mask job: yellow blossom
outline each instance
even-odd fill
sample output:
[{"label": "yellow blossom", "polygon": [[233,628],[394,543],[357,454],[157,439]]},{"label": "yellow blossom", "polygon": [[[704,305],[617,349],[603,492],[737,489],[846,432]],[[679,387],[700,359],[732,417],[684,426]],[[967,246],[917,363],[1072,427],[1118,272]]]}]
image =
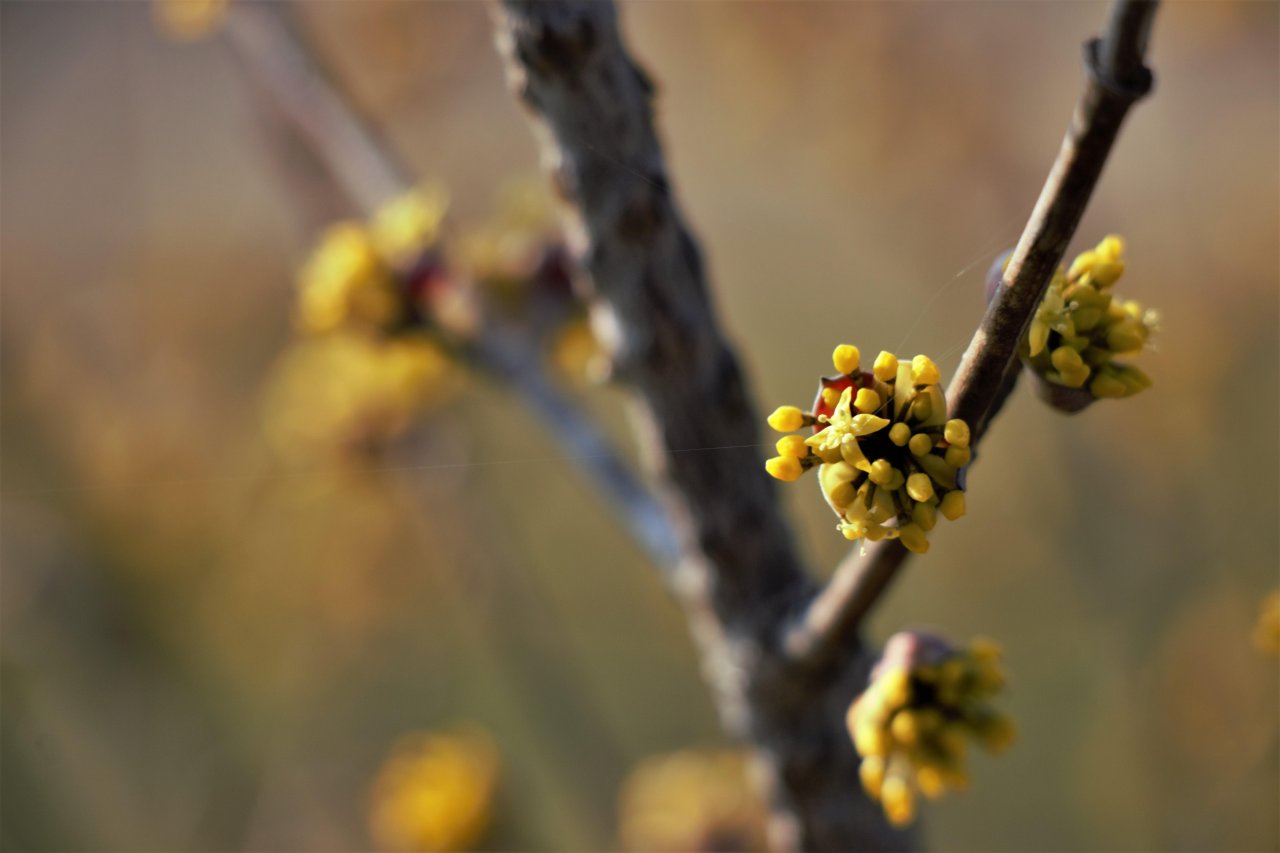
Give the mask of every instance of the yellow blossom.
[{"label": "yellow blossom", "polygon": [[794,456],[780,456],[769,459],[766,463],[766,470],[774,478],[785,481],[794,481],[802,475],[804,470],[800,461]]},{"label": "yellow blossom", "polygon": [[780,406],[770,415],[767,421],[771,428],[780,432],[789,432],[801,429],[805,425],[806,417],[797,406]]},{"label": "yellow blossom", "polygon": [[452,851],[472,849],[482,838],[490,820],[499,767],[498,753],[491,736],[475,726],[463,726],[453,730],[412,735],[399,742],[381,769],[373,785],[369,817],[370,832],[381,849],[401,851]]},{"label": "yellow blossom", "polygon": [[968,740],[975,740],[994,753],[1010,746],[1015,736],[1012,720],[992,708],[989,701],[1005,682],[997,647],[988,640],[976,640],[969,650],[955,650],[940,638],[906,631],[890,639],[866,689],[850,707],[847,718],[850,735],[862,761],[860,776],[864,790],[881,804],[890,823],[901,826],[914,820],[919,794],[934,800],[949,788],[962,789],[968,785],[966,763]]},{"label": "yellow blossom", "polygon": [[623,849],[648,853],[706,850],[762,851],[766,849],[765,824],[767,812],[762,799],[749,783],[747,754],[737,750],[687,750],[645,759],[624,782],[619,801],[620,842]]},{"label": "yellow blossom", "polygon": [[834,366],[838,373],[850,375],[858,371],[860,364],[860,354],[857,347],[847,344],[841,344],[835,348],[832,359]]},{"label": "yellow blossom", "polygon": [[446,354],[422,334],[413,334],[382,341],[351,333],[339,333],[300,341],[285,352],[268,383],[265,406],[267,436],[281,453],[303,461],[318,454],[380,446],[403,431],[415,414],[452,391],[452,365]]},{"label": "yellow blossom", "polygon": [[399,315],[399,302],[387,270],[382,266],[367,230],[360,223],[345,222],[329,227],[299,275],[298,319],[303,330],[312,333],[328,332],[345,325],[361,325],[382,328],[392,324]]},{"label": "yellow blossom", "polygon": [[[969,426],[961,419],[947,419],[940,374],[934,362],[923,354],[902,363],[892,353],[880,352],[873,372],[856,372],[822,379],[822,389],[810,413],[793,406],[779,407],[769,418],[770,427],[786,433],[812,426],[818,431],[803,440],[810,452],[801,457],[797,444],[778,445],[779,456],[766,462],[766,470],[777,479],[796,480],[810,467],[818,467],[821,492],[838,519],[838,529],[846,539],[875,541],[895,537],[913,552],[924,553],[929,548],[928,537],[940,513],[951,521],[963,514],[963,499],[957,474],[971,459]],[[840,367],[856,370],[857,349],[848,344],[837,347],[832,359]]]},{"label": "yellow blossom", "polygon": [[383,262],[393,267],[403,266],[411,263],[435,242],[448,207],[448,196],[442,188],[435,186],[423,186],[409,191],[394,199],[378,210],[370,224],[372,242]]},{"label": "yellow blossom", "polygon": [[1031,322],[1022,350],[1023,362],[1043,380],[1065,388],[1084,389],[1094,398],[1126,398],[1150,386],[1150,379],[1135,368],[1117,363],[1114,357],[1142,351],[1158,328],[1158,313],[1144,310],[1137,303],[1120,301],[1110,290],[1126,269],[1123,260],[1124,242],[1111,234],[1093,249],[1077,256],[1065,272],[1060,269],[1055,274]]}]

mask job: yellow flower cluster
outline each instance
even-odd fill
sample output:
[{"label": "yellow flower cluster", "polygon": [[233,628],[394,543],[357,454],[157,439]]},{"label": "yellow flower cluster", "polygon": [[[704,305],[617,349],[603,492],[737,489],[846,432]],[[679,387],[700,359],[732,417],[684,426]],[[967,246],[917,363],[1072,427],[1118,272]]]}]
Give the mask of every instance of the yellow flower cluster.
[{"label": "yellow flower cluster", "polygon": [[346,327],[360,330],[389,331],[404,319],[406,300],[397,282],[409,266],[434,244],[448,202],[441,190],[415,189],[384,206],[368,224],[350,221],[330,226],[299,275],[298,323],[305,332],[322,333]]},{"label": "yellow flower cluster", "polygon": [[1269,594],[1264,600],[1261,606],[1258,619],[1254,626],[1252,638],[1255,647],[1260,651],[1275,656],[1280,656],[1280,589]]},{"label": "yellow flower cluster", "polygon": [[766,461],[766,471],[777,479],[791,482],[816,465],[822,493],[840,521],[838,529],[849,540],[897,538],[912,552],[925,553],[929,546],[927,535],[940,515],[954,521],[966,513],[959,474],[971,459],[969,425],[963,420],[949,419],[938,367],[924,354],[902,363],[890,352],[880,352],[870,372],[861,371],[859,349],[845,343],[833,351],[833,362],[840,376],[826,378],[810,413],[793,406],[778,407],[767,421],[778,432],[792,432],[810,427],[818,431],[810,437],[786,435],[776,443],[777,456]]},{"label": "yellow flower cluster", "polygon": [[686,750],[647,759],[634,770],[623,785],[619,801],[621,845],[626,850],[647,852],[709,850],[762,851],[766,849],[764,803],[749,783],[747,754],[736,750]]},{"label": "yellow flower cluster", "polygon": [[305,461],[326,450],[374,451],[406,428],[411,417],[426,405],[448,393],[451,362],[446,352],[424,335],[415,333],[380,341],[355,334],[328,335],[295,343],[280,359],[268,388],[265,403],[266,432],[273,445],[283,454]]},{"label": "yellow flower cluster", "polygon": [[1086,388],[1094,398],[1119,398],[1131,396],[1151,386],[1150,378],[1138,368],[1116,362],[1114,357],[1140,352],[1158,326],[1159,316],[1154,310],[1144,310],[1137,302],[1116,300],[1110,289],[1125,271],[1122,239],[1110,234],[1094,248],[1077,256],[1067,271],[1057,271],[1030,325],[1022,354],[1028,366],[1049,382],[1072,389]]},{"label": "yellow flower cluster", "polygon": [[304,336],[282,356],[267,395],[267,432],[281,452],[305,458],[328,449],[375,451],[407,427],[414,413],[452,388],[449,356],[425,321],[424,289],[445,279],[434,247],[447,203],[442,192],[423,187],[390,201],[366,223],[344,221],[329,228],[301,270],[298,281],[297,322]]},{"label": "yellow flower cluster", "polygon": [[455,851],[475,848],[488,826],[499,772],[499,754],[490,736],[481,729],[468,726],[448,731],[411,735],[398,744],[379,772],[372,789],[369,823],[372,836],[381,849],[404,851]]},{"label": "yellow flower cluster", "polygon": [[918,793],[933,800],[949,788],[963,791],[969,783],[966,762],[968,739],[973,738],[993,753],[1007,749],[1016,735],[1011,719],[990,707],[988,700],[1006,684],[998,646],[986,639],[974,640],[967,651],[955,651],[938,638],[903,632],[891,639],[866,691],[851,706],[846,721],[857,752],[861,756],[860,775],[864,790],[881,804],[890,822],[903,827],[915,818]]},{"label": "yellow flower cluster", "polygon": [[553,202],[545,181],[540,179],[508,181],[500,190],[494,216],[462,231],[450,246],[449,261],[467,281],[475,283],[493,310],[514,318],[539,341],[549,368],[571,382],[587,384],[601,380],[607,372],[608,363],[588,321],[585,304],[574,294],[572,286],[573,262],[557,228]]}]

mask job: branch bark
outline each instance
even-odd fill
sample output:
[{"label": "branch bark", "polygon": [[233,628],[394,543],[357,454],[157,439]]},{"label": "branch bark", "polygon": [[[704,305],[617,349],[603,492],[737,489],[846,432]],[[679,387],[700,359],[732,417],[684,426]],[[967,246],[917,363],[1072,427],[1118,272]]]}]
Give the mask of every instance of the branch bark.
[{"label": "branch bark", "polygon": [[700,252],[672,194],[652,117],[653,86],[622,44],[612,3],[508,0],[495,10],[497,38],[512,87],[531,115],[545,165],[568,211],[576,252],[589,275],[595,327],[609,340],[615,376],[637,394],[637,427],[645,439],[650,465],[678,512],[681,557],[673,588],[687,611],[725,728],[753,742],[769,777],[774,809],[771,838],[777,847],[813,850],[901,849],[910,837],[889,828],[878,809],[861,794],[856,757],[844,728],[844,712],[866,681],[869,658],[853,636],[846,639],[845,653],[819,668],[790,666],[779,642],[789,614],[812,594],[813,584],[800,563],[758,450],[761,420],[733,351],[718,325]]},{"label": "branch bark", "polygon": [[[965,354],[947,392],[951,417],[964,419],[972,426],[974,447],[1013,388],[1020,368],[1018,346],[1075,232],[1129,109],[1150,91],[1153,79],[1143,60],[1157,0],[1119,0],[1112,7],[1105,36],[1085,43],[1086,85],[1049,176],[1006,269],[1003,280]],[[812,600],[788,635],[787,646],[793,657],[817,661],[839,652],[906,562],[908,551],[894,539],[869,545],[864,554],[852,554],[839,566],[830,583]]]},{"label": "branch bark", "polygon": [[[322,164],[353,209],[366,218],[387,201],[413,187],[412,171],[397,157],[312,54],[286,17],[288,10],[257,3],[240,3],[233,5],[226,27],[227,39],[251,83]],[[549,435],[561,446],[567,460],[608,499],[631,536],[659,566],[671,567],[678,553],[674,531],[663,507],[576,404],[562,394],[539,370],[540,356],[529,339],[518,331],[483,317],[480,332],[461,352],[487,374],[506,382],[547,427]]]}]

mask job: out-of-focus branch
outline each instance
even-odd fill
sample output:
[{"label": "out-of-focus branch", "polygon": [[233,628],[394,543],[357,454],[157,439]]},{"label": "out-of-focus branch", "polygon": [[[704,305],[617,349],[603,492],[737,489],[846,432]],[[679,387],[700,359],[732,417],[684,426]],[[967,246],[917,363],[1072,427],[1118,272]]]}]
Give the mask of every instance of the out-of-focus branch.
[{"label": "out-of-focus branch", "polygon": [[[410,171],[359,114],[296,33],[281,4],[234,3],[226,25],[227,38],[249,78],[321,162],[354,209],[366,217],[414,184]],[[462,343],[462,354],[487,373],[508,383],[521,400],[541,419],[570,462],[605,495],[632,536],[658,565],[665,568],[674,565],[678,553],[675,532],[662,504],[644,486],[581,409],[557,390],[540,371],[540,355],[528,336],[485,317],[473,340]]]},{"label": "out-of-focus branch", "polygon": [[[1000,287],[991,302],[947,392],[952,416],[971,423],[975,444],[987,428],[991,417],[1013,389],[1020,366],[1017,348],[1073,236],[1129,109],[1150,91],[1153,77],[1142,61],[1157,3],[1153,0],[1119,0],[1112,7],[1106,36],[1085,43],[1086,85],[1055,162],[1026,227],[1010,259]],[[791,655],[809,660],[838,652],[881,596],[904,563],[909,552],[895,540],[883,540],[844,560],[826,588],[810,604],[786,639]]]},{"label": "out-of-focus branch", "polygon": [[780,636],[789,614],[812,593],[812,582],[800,563],[758,450],[760,421],[735,354],[719,328],[700,251],[677,206],[652,121],[653,86],[622,43],[613,3],[506,0],[494,9],[497,40],[515,93],[529,110],[546,168],[569,213],[577,253],[591,278],[595,328],[607,333],[616,378],[636,392],[637,420],[653,468],[679,512],[681,560],[674,588],[689,616],[722,719],[731,731],[752,741],[767,771],[774,807],[771,834],[775,847],[813,850],[898,849],[910,838],[889,828],[878,808],[863,797],[857,776],[858,762],[843,723],[845,711],[867,677],[867,655],[852,641],[844,657],[821,670],[790,666],[781,651]]}]

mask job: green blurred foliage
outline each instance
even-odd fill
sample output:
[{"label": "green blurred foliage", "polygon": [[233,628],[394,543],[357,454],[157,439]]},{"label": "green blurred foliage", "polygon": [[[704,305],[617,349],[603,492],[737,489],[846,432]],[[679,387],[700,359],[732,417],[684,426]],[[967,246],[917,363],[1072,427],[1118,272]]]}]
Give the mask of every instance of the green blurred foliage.
[{"label": "green blurred foliage", "polygon": [[[262,384],[289,338],[292,279],[318,224],[279,174],[259,109],[221,43],[165,43],[143,4],[8,3],[1,5],[3,289],[0,299],[3,615],[0,841],[5,849],[366,849],[368,789],[390,747],[403,733],[469,718],[495,732],[505,767],[490,848],[599,848],[616,843],[615,795],[629,768],[646,755],[721,738],[682,619],[639,553],[527,415],[482,381],[373,464],[284,469],[265,447],[261,426]],[[930,625],[955,638],[994,635],[1006,648],[1021,742],[1001,760],[975,762],[973,790],[928,808],[925,835],[937,849],[1277,849],[1277,665],[1250,646],[1250,626],[1280,564],[1277,429],[1277,6],[1178,2],[1161,10],[1152,49],[1157,91],[1133,113],[1085,220],[1077,249],[1115,231],[1129,241],[1125,293],[1164,312],[1159,351],[1144,359],[1154,390],[1065,419],[1021,392],[995,427],[970,480],[969,516],[940,530],[932,552],[902,577],[871,626],[880,639],[902,626]],[[623,19],[634,48],[658,79],[660,117],[677,186],[707,249],[724,318],[769,406],[806,395],[835,342],[933,355],[949,375],[981,312],[982,270],[1014,240],[1047,170],[1080,85],[1079,42],[1104,20],[1101,3],[722,3],[628,4]],[[422,175],[446,182],[464,219],[481,217],[504,179],[536,169],[534,146],[504,85],[481,4],[364,2],[307,5],[305,21],[328,57]],[[783,490],[815,566],[833,566],[845,550],[817,493]],[[600,389],[586,402],[625,443],[624,396]]]}]

